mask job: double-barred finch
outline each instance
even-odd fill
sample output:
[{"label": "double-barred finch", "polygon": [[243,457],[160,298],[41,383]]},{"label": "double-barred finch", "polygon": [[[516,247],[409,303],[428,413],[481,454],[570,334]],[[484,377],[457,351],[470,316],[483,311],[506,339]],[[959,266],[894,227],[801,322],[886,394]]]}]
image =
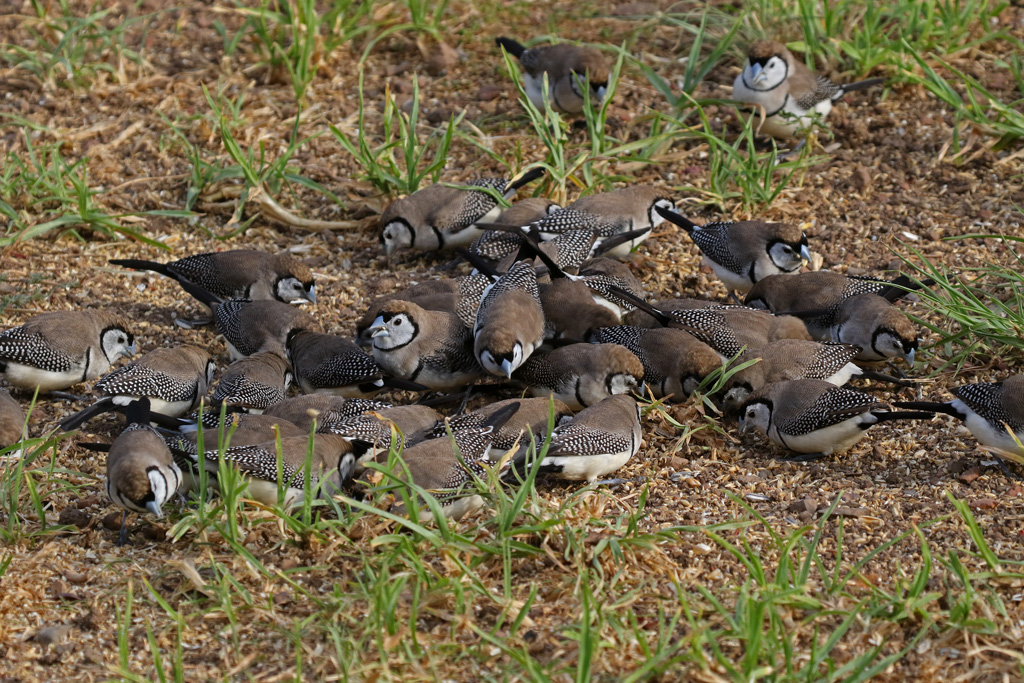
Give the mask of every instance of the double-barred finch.
[{"label": "double-barred finch", "polygon": [[[603,53],[596,48],[563,44],[541,46],[529,49],[511,38],[499,37],[495,43],[518,60],[523,70],[523,88],[529,100],[537,109],[544,110],[546,98],[552,110],[569,114],[582,113],[586,100],[585,92],[589,90],[589,99],[592,106],[599,106],[606,93],[609,77],[609,67]],[[547,81],[545,94],[545,76]]]},{"label": "double-barred finch", "polygon": [[242,358],[230,364],[220,379],[212,398],[213,411],[223,403],[233,409],[258,414],[268,407],[285,399],[287,390],[293,380],[293,374],[287,361],[283,355],[274,351],[264,351]]},{"label": "double-barred finch", "polygon": [[816,340],[829,340],[838,305],[844,299],[861,294],[874,293],[893,303],[914,289],[918,289],[930,282],[918,283],[903,275],[891,281],[871,277],[848,276],[831,271],[816,271],[789,275],[773,275],[760,280],[747,294],[743,304],[749,307],[768,310],[774,313],[797,314],[813,312],[812,316],[803,316],[809,332]]},{"label": "double-barred finch", "polygon": [[[660,311],[666,314],[670,314],[674,311],[679,311],[708,308],[721,308],[722,304],[718,301],[690,298],[681,298],[679,299],[666,299],[652,303]],[[626,325],[651,329],[661,327],[663,323],[663,318],[651,314],[639,308],[634,308],[623,316],[623,323]]]},{"label": "double-barred finch", "polygon": [[123,546],[127,539],[127,512],[151,513],[158,517],[162,517],[162,508],[175,494],[182,482],[182,473],[163,438],[143,421],[149,408],[148,399],[142,399],[132,406],[127,414],[130,424],[111,444],[106,461],[106,491],[111,501],[125,509],[122,521],[118,544]]},{"label": "double-barred finch", "polygon": [[[391,475],[404,482],[411,482],[435,497],[446,517],[457,520],[481,507],[484,501],[477,491],[473,479],[486,479],[488,458],[492,444],[494,430],[499,428],[518,410],[516,405],[505,407],[488,417],[482,427],[467,427],[460,429],[445,430],[445,436],[424,441],[403,451],[395,460],[396,466]],[[428,510],[422,510],[418,516],[422,520],[429,520],[432,516]],[[404,515],[404,504],[395,505],[395,511]],[[423,506],[423,501],[416,501],[418,507]]]},{"label": "double-barred finch", "polygon": [[672,328],[658,328],[652,329],[622,325],[597,329],[590,337],[591,341],[624,346],[639,359],[643,367],[643,390],[649,390],[656,399],[672,396],[681,401],[694,392],[708,374],[721,367],[721,358],[713,349],[684,330]]},{"label": "double-barred finch", "polygon": [[388,302],[379,308],[379,315],[368,329],[373,340],[372,349],[374,361],[390,375],[416,382],[437,391],[450,391],[463,387],[479,378],[484,373],[474,355],[472,332],[455,313],[424,310],[414,303],[396,300]]},{"label": "double-barred finch", "polygon": [[296,383],[304,393],[327,393],[350,398],[369,397],[384,389],[387,384],[393,385],[395,381],[386,381],[383,372],[374,359],[353,342],[340,336],[306,331],[298,331],[290,336],[287,343],[287,352]]},{"label": "double-barred finch", "polygon": [[143,397],[149,398],[150,411],[171,417],[179,417],[196,408],[207,392],[216,370],[216,364],[206,350],[193,345],[183,345],[172,348],[157,348],[128,364],[109,373],[96,382],[93,389],[105,397],[61,422],[61,428],[66,431],[75,429],[97,415],[125,406]]},{"label": "double-barred finch", "polygon": [[797,459],[806,460],[847,450],[862,438],[869,427],[882,422],[907,419],[927,419],[932,414],[924,412],[898,412],[889,410],[871,395],[837,386],[824,380],[812,379],[799,379],[772,383],[751,394],[742,405],[739,424],[740,433],[755,429],[768,436],[772,443],[805,455]]},{"label": "double-barred finch", "polygon": [[316,302],[316,293],[313,275],[305,264],[288,253],[272,254],[254,250],[233,250],[198,254],[167,263],[135,259],[111,259],[111,264],[135,270],[152,271],[180,282],[186,280],[224,299],[246,299],[257,300],[272,299],[286,303]]},{"label": "double-barred finch", "polygon": [[287,342],[299,332],[319,332],[320,326],[313,317],[296,307],[271,300],[254,301],[242,299],[230,299],[214,307],[214,318],[219,332],[224,336],[232,361],[264,351],[271,351],[285,355]]},{"label": "double-barred finch", "polygon": [[970,384],[957,387],[950,391],[957,398],[949,402],[894,402],[896,407],[950,415],[961,421],[981,445],[1012,453],[1021,453],[1017,441],[1024,440],[1024,375],[1016,375],[999,382]]},{"label": "double-barred finch", "polygon": [[558,278],[549,283],[539,285],[539,292],[545,323],[544,339],[569,339],[578,340],[585,339],[589,332],[598,328],[618,325],[621,320],[619,315],[607,306],[596,302],[593,290],[588,287],[586,283],[577,279]]},{"label": "double-barred finch", "polygon": [[289,398],[264,410],[265,415],[288,420],[308,433],[312,427],[315,419],[318,431],[329,430],[333,425],[364,414],[370,411],[380,411],[390,409],[391,405],[385,402],[362,398],[348,398],[341,396],[323,393],[314,393]]},{"label": "double-barred finch", "polygon": [[543,341],[544,333],[544,320],[535,273],[529,261],[520,261],[490,286],[480,302],[473,330],[474,343],[473,350],[475,358],[485,371],[496,376],[510,378],[513,372],[523,364]]},{"label": "double-barred finch", "polygon": [[644,376],[644,368],[640,360],[626,348],[617,344],[593,344],[579,343],[560,347],[546,354],[532,357],[514,374],[513,378],[528,386],[531,394],[537,397],[552,396],[568,405],[570,409],[580,410],[596,404],[613,395],[626,394],[637,391]]},{"label": "double-barred finch", "polygon": [[[380,219],[381,232],[380,240],[388,258],[397,250],[408,249],[423,251],[435,251],[458,246],[469,246],[486,228],[479,227],[495,220],[502,210],[495,198],[486,192],[461,189],[437,183],[392,202],[385,210]],[[510,181],[498,178],[488,178],[469,181],[464,185],[491,189],[509,198],[521,187],[543,175],[543,169],[532,169]]]},{"label": "double-barred finch", "polygon": [[580,412],[570,421],[564,422],[554,430],[546,455],[539,465],[533,465],[528,458],[532,450],[539,453],[540,448],[530,449],[527,444],[520,448],[512,462],[513,473],[505,476],[525,477],[530,468],[536,466],[539,473],[547,473],[563,479],[593,481],[622,467],[640,448],[642,437],[639,406],[633,397],[626,395],[615,395]]},{"label": "double-barred finch", "polygon": [[621,233],[639,231],[635,236],[604,253],[608,256],[623,257],[647,238],[652,230],[663,222],[664,218],[656,211],[656,207],[671,208],[675,205],[664,195],[662,190],[650,185],[634,185],[620,190],[583,197],[566,207],[532,224],[531,228],[537,231],[545,239],[550,239],[561,233],[571,230],[589,229],[595,232],[599,238],[610,238]]},{"label": "double-barred finch", "polygon": [[884,79],[874,78],[843,85],[834,83],[824,76],[816,75],[793,55],[783,44],[774,41],[762,40],[751,45],[744,68],[733,84],[733,99],[762,107],[764,118],[759,131],[777,138],[792,137],[797,131],[808,127],[818,118],[826,118],[835,102],[849,92],[860,90],[883,83]]},{"label": "double-barred finch", "polygon": [[855,359],[859,361],[871,362],[901,359],[913,368],[918,342],[917,329],[906,315],[882,297],[875,294],[861,294],[842,300],[835,311],[835,317],[830,332],[831,341],[850,344],[860,347],[861,351]]},{"label": "double-barred finch", "polygon": [[806,235],[796,226],[786,223],[771,223],[759,221],[715,222],[700,226],[674,211],[658,207],[658,212],[666,219],[683,228],[703,254],[706,262],[728,289],[745,293],[760,280],[770,275],[796,273],[805,262],[811,259]]},{"label": "double-barred finch", "polygon": [[659,321],[662,325],[676,327],[684,330],[711,347],[725,360],[732,358],[746,349],[757,349],[772,341],[783,339],[811,339],[802,320],[792,316],[777,316],[762,310],[757,310],[741,306],[716,306],[701,308],[692,308],[666,311],[652,306],[628,293],[619,291],[620,295],[630,300],[639,308]]},{"label": "double-barred finch", "polygon": [[[206,448],[203,459],[209,472],[218,473],[221,458],[248,478],[248,495],[254,500],[268,506],[278,504],[280,489],[282,506],[286,509],[302,504],[305,494],[304,483],[309,465],[310,492],[315,496],[333,494],[351,474],[355,459],[349,442],[341,436],[328,433],[319,433],[312,435],[290,436],[250,445],[230,446],[224,450]],[[198,454],[184,453],[197,467],[200,461]],[[265,421],[268,415],[250,416]]]},{"label": "double-barred finch", "polygon": [[[491,229],[484,232],[469,246],[468,250],[492,262],[498,262],[517,253],[522,241],[522,235],[510,230],[495,230]],[[495,220],[495,224],[505,226],[526,226],[543,218],[562,207],[549,199],[538,197],[523,198],[504,210]]]},{"label": "double-barred finch", "polygon": [[750,394],[771,383],[799,379],[820,379],[837,386],[843,386],[853,379],[871,379],[904,385],[908,384],[896,378],[863,369],[853,363],[861,351],[859,347],[847,344],[790,339],[785,339],[768,343],[759,349],[746,351],[736,361],[737,366],[748,361],[757,361],[751,365],[732,374],[726,381],[722,389],[724,406],[730,410],[738,409]]},{"label": "double-barred finch", "polygon": [[12,386],[29,390],[37,388],[43,392],[61,390],[78,383],[97,378],[109,371],[112,363],[122,356],[131,357],[135,352],[135,339],[126,320],[119,315],[104,311],[60,311],[37,315],[20,326],[0,332],[0,371]]},{"label": "double-barred finch", "polygon": [[5,449],[27,438],[26,430],[27,422],[26,415],[21,405],[4,389],[0,389],[0,449]]},{"label": "double-barred finch", "polygon": [[401,451],[434,436],[434,429],[444,419],[435,409],[422,405],[407,405],[371,411],[328,424],[328,431],[343,436],[353,444],[356,461],[355,473],[358,474],[364,464],[371,459],[379,458],[390,450]]},{"label": "double-barred finch", "polygon": [[415,304],[424,310],[456,313],[467,327],[472,327],[480,300],[485,290],[494,280],[486,275],[479,274],[446,279],[430,280],[416,284],[393,294],[387,295],[374,300],[356,323],[357,342],[364,347],[371,347],[373,340],[371,327],[385,305],[392,301],[407,301]]},{"label": "double-barred finch", "polygon": [[[543,442],[552,429],[573,417],[573,411],[563,402],[553,397],[536,398],[516,398],[499,401],[486,405],[470,413],[451,418],[450,423],[453,432],[470,427],[484,427],[492,417],[510,406],[516,406],[516,411],[509,419],[492,433],[492,442],[489,458],[493,463],[499,461],[503,455],[513,448],[534,440],[539,444]],[[441,420],[433,429],[432,438],[446,438],[448,426]]]}]

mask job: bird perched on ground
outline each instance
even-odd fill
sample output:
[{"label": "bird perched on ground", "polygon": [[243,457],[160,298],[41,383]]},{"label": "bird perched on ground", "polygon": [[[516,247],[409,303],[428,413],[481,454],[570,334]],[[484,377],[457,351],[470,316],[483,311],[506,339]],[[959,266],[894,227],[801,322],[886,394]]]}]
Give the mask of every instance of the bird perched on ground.
[{"label": "bird perched on ground", "polygon": [[826,77],[817,75],[796,59],[786,46],[776,41],[761,40],[752,45],[742,72],[736,78],[733,85],[733,99],[764,108],[764,119],[758,130],[775,138],[790,138],[799,130],[807,128],[819,117],[823,119],[831,111],[833,104],[849,92],[860,90],[883,83],[884,79],[874,78],[843,85],[833,83]]},{"label": "bird perched on ground", "polygon": [[744,300],[744,305],[753,308],[768,310],[776,314],[800,315],[813,338],[819,340],[829,340],[838,306],[844,299],[866,293],[877,294],[891,303],[900,299],[912,291],[933,283],[930,279],[918,283],[905,275],[901,275],[891,281],[872,277],[849,276],[831,271],[823,270],[789,275],[771,275],[761,280],[751,288]]},{"label": "bird perched on ground", "polygon": [[268,407],[285,399],[287,390],[294,378],[293,374],[287,360],[280,353],[272,351],[264,351],[242,358],[230,364],[220,379],[212,398],[212,410],[218,413],[220,404],[225,404],[233,409],[240,409],[246,412],[258,414]]},{"label": "bird perched on ground", "polygon": [[750,394],[773,382],[800,379],[820,379],[837,386],[843,386],[852,379],[871,379],[905,385],[910,383],[880,373],[864,370],[851,362],[861,353],[861,349],[854,345],[794,339],[783,339],[768,343],[760,348],[744,352],[736,361],[737,366],[756,360],[754,364],[735,372],[727,378],[722,389],[724,406],[730,410],[737,410]]},{"label": "bird perched on ground", "polygon": [[728,289],[744,293],[760,280],[769,275],[794,273],[807,261],[811,259],[806,235],[796,226],[786,223],[770,223],[759,221],[715,222],[699,226],[674,211],[658,207],[657,211],[661,216],[684,229],[704,255],[706,262]]},{"label": "bird perched on ground", "polygon": [[186,280],[224,299],[276,300],[286,303],[316,302],[316,293],[313,275],[306,265],[288,253],[272,254],[254,250],[234,250],[198,254],[165,264],[153,261],[134,259],[111,259],[111,264],[135,270],[155,272],[180,282]]},{"label": "bird perched on ground", "polygon": [[140,513],[151,513],[158,517],[162,517],[162,508],[175,494],[182,482],[182,473],[164,439],[146,423],[150,402],[144,398],[129,405],[126,415],[130,425],[111,444],[106,461],[107,479],[106,488],[109,499],[125,509],[122,521],[118,544],[123,546],[127,539],[127,516],[129,511]]},{"label": "bird perched on ground", "polygon": [[597,342],[619,344],[630,350],[640,361],[643,367],[643,388],[650,391],[654,398],[674,397],[675,401],[681,401],[693,393],[708,374],[721,367],[721,358],[713,349],[684,330],[672,328],[648,328],[620,325],[596,329],[589,339]]},{"label": "bird perched on ground", "polygon": [[[435,251],[460,246],[467,247],[486,230],[481,225],[494,221],[502,211],[496,199],[486,192],[460,189],[437,183],[392,202],[382,214],[379,223],[381,227],[380,241],[388,258],[401,248],[422,251]],[[485,178],[468,181],[466,185],[492,189],[507,198],[511,197],[517,189],[543,175],[543,169],[535,168],[510,181],[499,178]]]},{"label": "bird perched on ground", "polygon": [[664,218],[656,211],[656,207],[673,208],[674,204],[664,195],[664,191],[651,185],[634,185],[618,190],[586,196],[534,223],[529,227],[546,240],[569,230],[589,229],[595,232],[599,238],[610,238],[621,233],[638,231],[637,236],[604,253],[608,256],[624,256],[648,237],[651,230],[664,222]]},{"label": "bird perched on ground", "polygon": [[[551,108],[562,113],[577,114],[582,113],[585,102],[585,89],[589,91],[589,98],[592,105],[599,105],[606,95],[609,77],[608,64],[602,52],[595,48],[565,44],[549,45],[528,49],[516,41],[506,37],[498,37],[496,44],[517,59],[522,67],[524,79],[524,89],[529,100],[537,108],[543,110],[545,106],[545,95]],[[543,92],[545,75],[547,79],[547,93]]]},{"label": "bird perched on ground", "polygon": [[[224,450],[213,449],[207,444],[204,459],[207,470],[214,475],[218,472],[221,457],[229,465],[238,469],[248,480],[248,496],[265,505],[277,505],[279,489],[283,489],[282,506],[286,509],[301,505],[305,496],[304,484],[307,462],[311,467],[309,474],[311,492],[318,497],[322,491],[330,495],[351,475],[355,460],[350,443],[340,435],[325,433],[283,437],[256,444],[239,446],[231,445]],[[188,457],[197,468],[200,461],[197,453],[186,450],[181,454]],[[271,420],[270,415],[248,416],[258,420]]]},{"label": "bird perched on ground", "polygon": [[855,360],[869,362],[902,359],[912,368],[919,342],[917,330],[908,317],[884,298],[875,294],[861,294],[843,299],[835,310],[835,317],[830,330],[830,341],[855,345],[861,349]]},{"label": "bird perched on ground", "polygon": [[386,377],[380,366],[356,344],[348,339],[335,335],[301,330],[290,334],[287,343],[287,356],[290,362],[296,383],[304,393],[328,393],[351,398],[370,397],[381,391],[386,386],[422,391],[423,386]]},{"label": "bird perched on ground", "polygon": [[[529,444],[531,439],[541,444],[549,433],[549,425],[552,429],[573,418],[573,413],[565,403],[552,397],[542,398],[517,398],[498,401],[484,406],[474,411],[451,419],[451,431],[474,426],[483,427],[492,416],[514,404],[518,408],[509,419],[492,433],[492,444],[488,458],[493,462],[497,462],[508,451],[523,444]],[[446,438],[449,426],[442,420],[434,428],[432,438]]]},{"label": "bird perched on ground", "polygon": [[512,377],[529,387],[529,393],[536,397],[553,397],[563,402],[572,410],[580,410],[600,402],[612,395],[627,394],[637,391],[644,376],[644,367],[639,359],[627,348],[618,344],[595,344],[577,343],[558,348],[546,354],[533,356],[520,367]]},{"label": "bird perched on ground", "polygon": [[56,311],[35,316],[22,325],[0,332],[0,371],[12,386],[29,390],[37,388],[44,393],[65,389],[75,384],[99,377],[109,370],[112,363],[122,356],[131,357],[135,352],[135,339],[127,321],[119,315],[105,311]]},{"label": "bird perched on ground", "polygon": [[809,460],[847,450],[862,438],[868,428],[882,422],[907,419],[927,419],[932,414],[925,412],[898,412],[889,410],[872,396],[861,392],[840,387],[823,380],[813,379],[800,379],[772,383],[751,394],[741,407],[739,428],[741,433],[755,429],[766,435],[773,443],[802,454],[796,460]]},{"label": "bird perched on ground", "polygon": [[[403,451],[395,460],[391,476],[403,482],[410,481],[433,496],[439,503],[445,516],[457,520],[482,506],[484,501],[474,486],[474,479],[486,479],[488,458],[493,440],[494,430],[499,429],[518,410],[518,404],[510,404],[491,414],[484,421],[482,426],[468,426],[458,429],[445,430],[445,437],[429,439]],[[432,516],[428,509],[417,515],[422,520],[430,520]],[[404,504],[395,505],[395,511],[404,514]]]},{"label": "bird perched on ground", "polygon": [[529,261],[521,261],[512,267],[489,287],[479,306],[473,331],[474,342],[473,347],[474,355],[482,368],[488,373],[501,377],[511,378],[513,372],[522,365],[543,341],[544,333],[544,320],[535,273]]},{"label": "bird perched on ground", "polygon": [[93,387],[105,397],[61,422],[61,428],[66,431],[74,430],[97,415],[124,407],[143,397],[148,398],[150,411],[171,417],[178,417],[196,408],[207,392],[217,366],[206,350],[194,345],[183,345],[172,348],[156,348],[134,361],[105,375]]},{"label": "bird perched on ground", "polygon": [[[642,436],[639,406],[632,396],[623,394],[610,397],[580,412],[571,421],[565,421],[554,430],[546,455],[538,466],[540,474],[547,473],[563,479],[593,481],[622,467],[640,448]],[[529,460],[531,449],[525,443],[513,458],[511,473],[505,476],[523,478],[533,465]]]},{"label": "bird perched on ground", "polygon": [[893,402],[896,407],[946,414],[961,420],[974,437],[983,445],[1012,453],[1020,453],[1020,448],[1014,439],[1024,440],[1024,375],[1014,375],[1000,382],[970,384],[952,388],[951,393],[957,398],[949,402]]},{"label": "bird perched on ground", "polygon": [[378,308],[379,314],[368,329],[373,341],[372,350],[374,360],[387,372],[393,376],[417,382],[435,391],[449,391],[462,388],[484,374],[474,355],[472,332],[455,313],[424,310],[412,302],[393,300]]},{"label": "bird perched on ground", "polygon": [[26,438],[26,415],[20,404],[4,389],[0,389],[0,450],[7,448]]}]

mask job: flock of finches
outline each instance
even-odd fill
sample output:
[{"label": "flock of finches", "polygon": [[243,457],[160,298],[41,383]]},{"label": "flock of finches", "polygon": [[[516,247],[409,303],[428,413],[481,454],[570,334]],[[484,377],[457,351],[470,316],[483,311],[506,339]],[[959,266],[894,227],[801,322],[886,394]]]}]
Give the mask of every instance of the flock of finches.
[{"label": "flock of finches", "polygon": [[[50,312],[0,334],[0,367],[9,384],[26,392],[57,392],[90,379],[100,399],[59,425],[68,432],[103,412],[121,411],[129,425],[108,448],[107,492],[124,510],[158,515],[171,498],[190,489],[201,466],[216,476],[222,461],[247,477],[251,499],[292,508],[308,494],[329,494],[363,481],[370,460],[390,479],[413,482],[455,519],[483,505],[476,479],[494,471],[510,486],[530,473],[597,482],[627,464],[643,443],[638,398],[682,401],[729,360],[733,369],[718,396],[724,411],[738,414],[740,431],[755,429],[804,460],[849,449],[874,423],[946,413],[962,420],[982,445],[1019,452],[1014,436],[1024,436],[1024,376],[958,387],[949,403],[896,403],[897,412],[847,383],[864,379],[910,385],[912,380],[878,371],[901,361],[913,369],[918,331],[896,305],[907,292],[930,283],[800,271],[810,256],[807,238],[795,225],[751,221],[696,224],[674,211],[675,204],[656,187],[641,185],[584,197],[564,208],[536,196],[504,207],[500,202],[543,174],[534,168],[511,180],[488,178],[469,182],[480,191],[435,184],[391,203],[380,219],[380,242],[389,259],[396,250],[452,251],[473,266],[472,274],[423,282],[374,301],[358,322],[355,341],[327,333],[298,303],[317,303],[311,270],[290,255],[243,250],[193,255],[170,263],[115,259],[114,265],[166,275],[207,306],[232,360],[207,400],[217,365],[206,350],[193,345],[156,349],[114,370],[111,364],[136,352],[130,322],[108,310]],[[734,97],[761,109],[763,132],[789,136],[824,115],[841,95],[876,81],[841,86],[814,75],[780,43],[757,42],[734,86]],[[685,231],[741,306],[682,298],[648,303],[638,281],[620,260],[666,220]],[[585,87],[593,103],[604,97],[609,72],[601,51],[564,44],[530,49],[501,37],[498,45],[520,61],[529,99],[571,114],[582,111]],[[5,391],[0,398],[0,437],[5,448],[25,438],[25,414]],[[426,392],[418,404],[393,406],[372,398],[388,388]],[[469,395],[511,397],[465,413]],[[435,409],[453,396],[463,405],[446,419]],[[302,395],[288,397],[293,382]]]}]

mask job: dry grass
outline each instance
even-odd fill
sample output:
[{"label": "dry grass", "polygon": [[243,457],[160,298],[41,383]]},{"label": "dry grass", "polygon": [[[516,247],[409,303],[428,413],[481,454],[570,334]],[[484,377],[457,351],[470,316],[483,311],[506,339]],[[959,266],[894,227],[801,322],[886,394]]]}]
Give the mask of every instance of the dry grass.
[{"label": "dry grass", "polygon": [[[1021,642],[1024,487],[984,467],[970,437],[946,420],[882,429],[846,455],[807,465],[780,462],[759,438],[742,439],[696,401],[646,413],[644,447],[614,490],[541,482],[520,500],[496,491],[490,507],[460,524],[413,527],[359,507],[318,510],[307,520],[232,501],[172,513],[167,521],[135,520],[131,544],[118,549],[102,482],[103,460],[66,438],[21,461],[6,460],[0,491],[0,680],[745,680],[1014,680],[1024,676]],[[226,361],[224,345],[205,330],[183,331],[170,324],[172,314],[192,307],[168,281],[106,267],[107,258],[165,258],[158,248],[120,237],[126,228],[166,245],[173,256],[239,246],[298,250],[321,279],[316,314],[327,330],[347,333],[372,296],[428,276],[440,260],[408,258],[391,270],[378,251],[374,219],[388,200],[327,128],[358,136],[360,59],[363,55],[363,111],[370,145],[388,143],[381,119],[388,92],[402,108],[418,78],[420,142],[461,114],[442,179],[455,182],[481,175],[505,175],[549,155],[517,101],[490,37],[552,34],[623,46],[671,84],[685,76],[693,33],[648,15],[667,3],[621,5],[551,1],[513,4],[452,0],[438,24],[459,59],[438,45],[431,17],[409,12],[417,3],[374,3],[365,21],[371,29],[339,44],[292,33],[317,67],[296,101],[295,77],[260,39],[250,12],[227,2],[165,9],[160,2],[118,3],[98,18],[88,4],[8,4],[0,19],[5,42],[0,77],[0,203],[11,224],[0,257],[3,325],[15,325],[37,311],[93,306],[113,307],[135,319],[141,351],[173,342],[198,342]],[[872,71],[896,82],[886,93],[858,93],[829,117],[838,149],[802,164],[770,206],[748,201],[739,169],[715,169],[722,150],[686,129],[700,121],[691,111],[674,112],[631,59],[626,59],[600,151],[578,130],[559,142],[580,170],[565,177],[569,197],[621,181],[668,186],[702,218],[756,216],[802,223],[826,266],[855,274],[897,268],[909,242],[932,261],[954,269],[1013,263],[1005,242],[942,239],[985,231],[1020,235],[1020,144],[972,128],[960,154],[946,144],[964,120],[887,62]],[[726,296],[687,238],[665,228],[634,255],[633,269],[655,296]],[[943,57],[1006,103],[1023,97],[1008,61],[1024,33],[1017,5],[996,14],[1005,35]],[[734,45],[697,90],[710,131],[732,141],[739,128],[730,107],[705,100],[727,95],[742,52]],[[1020,358],[971,359],[958,371],[934,375],[923,393],[938,396],[951,384],[1019,371]],[[763,2],[744,8],[739,36],[749,38],[783,7],[796,16],[806,3]],[[38,435],[77,406],[42,402],[31,415],[31,434]],[[725,36],[730,16],[723,5],[706,28]],[[780,21],[767,27],[799,40],[799,23]],[[941,347],[918,370],[926,374],[944,363]],[[111,421],[93,424],[99,439],[117,433]],[[682,4],[683,17],[699,25],[699,6]],[[72,215],[33,240],[33,228]],[[965,35],[983,38],[990,26],[965,26]],[[630,155],[604,153],[634,142]],[[911,302],[910,312],[943,322]]]}]

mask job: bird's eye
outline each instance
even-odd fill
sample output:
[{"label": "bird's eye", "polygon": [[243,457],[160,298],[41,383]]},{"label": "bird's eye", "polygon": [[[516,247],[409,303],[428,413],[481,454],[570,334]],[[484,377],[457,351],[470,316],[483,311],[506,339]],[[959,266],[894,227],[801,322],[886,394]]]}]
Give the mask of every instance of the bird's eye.
[{"label": "bird's eye", "polygon": [[403,323],[404,319],[400,317],[399,317],[395,319],[394,325],[397,326],[401,326]]},{"label": "bird's eye", "polygon": [[121,336],[118,338],[118,342],[124,344],[122,343],[126,343],[127,339],[125,338],[127,337]]},{"label": "bird's eye", "polygon": [[782,250],[786,253],[792,253],[793,251],[792,247],[788,246],[789,245],[784,245]]}]

